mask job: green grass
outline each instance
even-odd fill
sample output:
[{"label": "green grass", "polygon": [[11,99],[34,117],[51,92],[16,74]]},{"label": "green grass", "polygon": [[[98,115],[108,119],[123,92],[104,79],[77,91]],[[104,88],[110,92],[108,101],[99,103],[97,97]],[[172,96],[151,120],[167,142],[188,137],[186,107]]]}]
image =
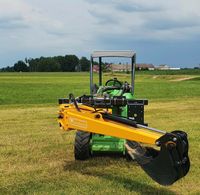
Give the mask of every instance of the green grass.
[{"label": "green grass", "polygon": [[[55,105],[58,98],[65,97],[71,92],[77,96],[89,93],[89,73],[0,73],[0,105],[4,105],[35,104],[47,104]],[[137,72],[136,77],[136,83],[135,92],[137,98],[146,98],[152,100],[171,100],[184,98],[199,97],[200,93],[198,89],[199,85],[198,79],[200,78],[200,75],[148,75]],[[129,80],[129,75],[116,73],[112,75],[106,74],[104,81],[112,77],[117,77],[123,80]],[[182,82],[173,82],[173,80],[188,77],[197,79],[186,80]],[[150,73],[153,71],[147,71]]]},{"label": "green grass", "polygon": [[200,75],[200,69],[182,69],[180,70],[162,70],[146,71],[140,71],[136,72],[139,74],[156,75]]},{"label": "green grass", "polygon": [[[200,96],[200,84],[199,75],[159,75],[143,74],[139,73],[136,77],[136,93],[138,98],[144,97],[150,100],[149,104],[146,108],[146,113],[145,117],[150,126],[157,128],[171,130],[178,129],[182,129],[188,133],[189,137],[190,147],[191,169],[188,175],[171,186],[167,187],[160,186],[153,181],[134,163],[128,162],[122,158],[97,157],[84,162],[75,162],[73,155],[73,148],[74,132],[65,133],[59,130],[56,119],[57,115],[57,98],[67,96],[68,92],[73,92],[77,96],[84,93],[88,94],[89,77],[88,73],[4,73],[0,75],[0,190],[0,194],[196,194],[200,193],[200,179],[199,181],[200,169],[199,154],[200,148],[200,108],[199,104]],[[112,77],[116,76],[126,80],[128,75],[122,74],[116,74]],[[109,78],[108,74],[105,78]]]}]

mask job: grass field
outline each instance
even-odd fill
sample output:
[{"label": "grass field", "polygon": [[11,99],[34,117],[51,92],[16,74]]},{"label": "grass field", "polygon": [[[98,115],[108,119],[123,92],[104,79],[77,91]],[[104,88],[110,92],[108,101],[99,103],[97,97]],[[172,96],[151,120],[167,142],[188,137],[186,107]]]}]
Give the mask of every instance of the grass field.
[{"label": "grass field", "polygon": [[[67,96],[69,92],[73,92],[76,96],[89,93],[89,73],[4,73],[0,74],[0,194],[200,194],[200,182],[199,178],[200,172],[200,103],[200,74],[170,74],[166,73],[161,75],[144,73],[137,73],[136,78],[136,98],[149,98],[149,104],[146,108],[146,113],[145,118],[149,125],[156,128],[171,130],[178,129],[182,129],[187,132],[189,136],[190,148],[191,168],[188,175],[171,186],[167,187],[160,186],[150,179],[141,169],[137,164],[128,162],[122,158],[96,157],[87,161],[81,162],[75,162],[73,155],[73,146],[74,132],[66,133],[62,132],[59,128],[56,120],[58,107],[57,106],[57,98]],[[124,74],[116,74],[111,77],[119,77],[123,80],[128,79],[128,75]],[[110,76],[106,74],[105,79],[109,78]]]}]

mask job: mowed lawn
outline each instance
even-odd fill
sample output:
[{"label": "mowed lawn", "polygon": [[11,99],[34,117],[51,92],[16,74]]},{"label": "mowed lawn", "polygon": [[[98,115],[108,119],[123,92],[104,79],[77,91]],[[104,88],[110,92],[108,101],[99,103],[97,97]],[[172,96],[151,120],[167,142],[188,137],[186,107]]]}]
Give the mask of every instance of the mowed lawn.
[{"label": "mowed lawn", "polygon": [[[137,73],[135,88],[136,97],[149,99],[149,104],[146,108],[145,118],[150,126],[171,131],[177,129],[181,129],[187,132],[189,137],[190,147],[189,151],[191,162],[191,168],[188,175],[171,186],[167,187],[163,187],[151,180],[137,164],[133,162],[129,162],[122,158],[96,157],[83,162],[74,161],[73,152],[74,132],[66,133],[60,130],[56,121],[58,106],[57,99],[61,97],[67,97],[71,91],[76,96],[89,93],[89,73],[0,73],[0,194],[200,194],[200,188],[200,117],[200,74],[190,75],[149,74]],[[118,74],[110,75],[106,74],[105,80],[111,77],[116,77],[123,80],[128,80],[129,75],[125,74]]]}]

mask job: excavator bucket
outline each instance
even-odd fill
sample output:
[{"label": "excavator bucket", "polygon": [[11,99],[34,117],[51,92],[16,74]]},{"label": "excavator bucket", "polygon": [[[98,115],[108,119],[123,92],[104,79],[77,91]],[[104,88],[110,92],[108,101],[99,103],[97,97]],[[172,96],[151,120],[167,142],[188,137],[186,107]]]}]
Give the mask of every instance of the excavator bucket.
[{"label": "excavator bucket", "polygon": [[167,133],[158,139],[156,142],[160,147],[160,151],[149,147],[143,147],[136,142],[130,141],[127,142],[126,146],[130,155],[134,158],[145,172],[154,180],[158,183],[162,185],[170,185],[179,179],[185,176],[189,170],[190,166],[190,163],[188,155],[188,145],[187,134],[182,131],[174,131],[170,133]]}]

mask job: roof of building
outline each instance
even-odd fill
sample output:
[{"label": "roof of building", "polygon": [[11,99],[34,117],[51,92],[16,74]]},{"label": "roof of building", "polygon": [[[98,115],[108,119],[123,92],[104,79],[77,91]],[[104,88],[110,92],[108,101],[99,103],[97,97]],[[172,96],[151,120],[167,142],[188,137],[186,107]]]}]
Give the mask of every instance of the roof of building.
[{"label": "roof of building", "polygon": [[126,70],[131,68],[131,65],[126,65],[122,64],[116,65],[118,64],[112,64],[111,66],[112,70],[117,70],[115,71],[120,70]]},{"label": "roof of building", "polygon": [[155,68],[153,64],[146,64],[142,63],[140,64],[136,64],[136,68]]},{"label": "roof of building", "polygon": [[166,64],[162,64],[157,67],[170,67],[170,66]]}]

